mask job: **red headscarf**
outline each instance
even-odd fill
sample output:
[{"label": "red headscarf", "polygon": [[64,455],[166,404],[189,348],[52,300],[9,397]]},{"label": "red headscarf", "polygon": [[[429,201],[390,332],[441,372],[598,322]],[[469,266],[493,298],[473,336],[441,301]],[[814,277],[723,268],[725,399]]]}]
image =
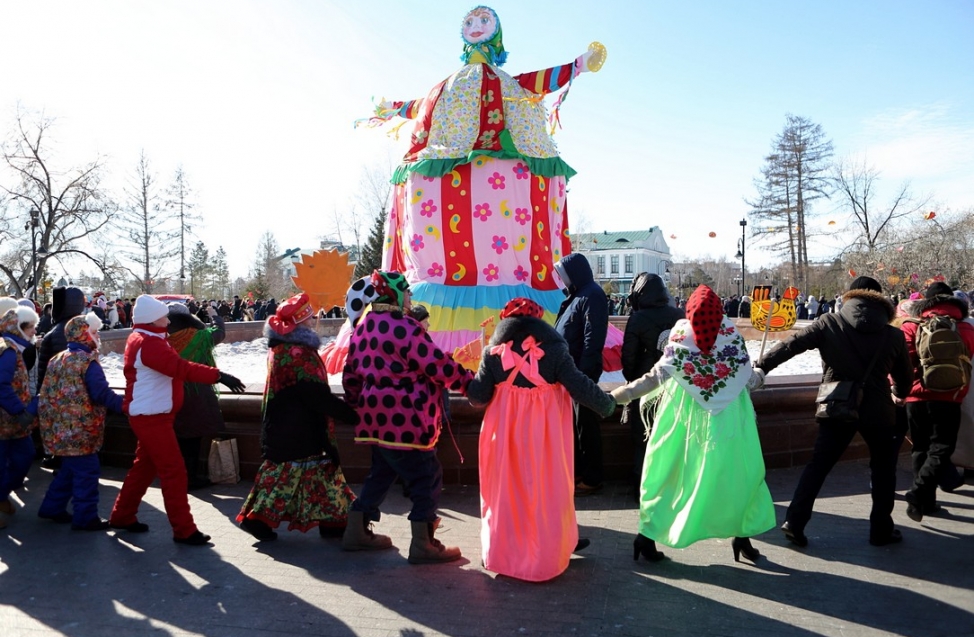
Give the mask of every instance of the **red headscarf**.
[{"label": "red headscarf", "polygon": [[702,352],[707,353],[713,348],[723,317],[723,308],[719,298],[712,289],[705,285],[700,285],[691,295],[687,302],[686,311],[686,316],[692,326],[694,341]]},{"label": "red headscarf", "polygon": [[522,297],[518,297],[509,301],[505,306],[500,313],[500,317],[502,320],[509,317],[526,316],[534,317],[539,319],[543,317],[544,311],[542,307],[537,303],[529,299]]}]

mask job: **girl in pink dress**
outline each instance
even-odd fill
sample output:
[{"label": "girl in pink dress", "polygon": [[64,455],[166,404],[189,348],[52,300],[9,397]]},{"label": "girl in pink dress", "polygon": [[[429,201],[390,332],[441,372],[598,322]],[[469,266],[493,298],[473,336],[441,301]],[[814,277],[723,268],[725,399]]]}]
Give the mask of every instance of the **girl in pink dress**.
[{"label": "girl in pink dress", "polygon": [[500,312],[501,320],[487,348],[478,374],[468,387],[468,397],[474,404],[487,404],[479,445],[479,468],[482,522],[481,538],[485,569],[527,581],[548,581],[565,571],[572,552],[589,544],[586,540],[579,542],[574,506],[573,425],[572,398],[607,417],[615,410],[614,400],[574,366],[566,341],[541,319],[544,309],[527,298],[514,298]]}]

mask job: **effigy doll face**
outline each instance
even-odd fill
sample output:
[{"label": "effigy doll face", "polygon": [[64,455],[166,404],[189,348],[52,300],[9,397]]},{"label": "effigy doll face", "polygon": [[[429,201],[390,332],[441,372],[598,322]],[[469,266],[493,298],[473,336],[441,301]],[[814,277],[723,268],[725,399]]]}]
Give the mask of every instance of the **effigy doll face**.
[{"label": "effigy doll face", "polygon": [[484,7],[477,7],[470,11],[464,19],[462,29],[462,35],[465,42],[469,44],[475,44],[487,41],[493,37],[497,30],[497,22],[495,14],[491,10]]}]

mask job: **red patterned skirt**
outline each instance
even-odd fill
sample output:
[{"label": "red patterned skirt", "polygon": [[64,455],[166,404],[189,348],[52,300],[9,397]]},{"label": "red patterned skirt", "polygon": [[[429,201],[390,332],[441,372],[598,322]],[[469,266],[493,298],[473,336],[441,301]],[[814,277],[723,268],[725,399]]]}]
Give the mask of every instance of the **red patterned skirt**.
[{"label": "red patterned skirt", "polygon": [[356,497],[347,484],[341,470],[324,457],[318,456],[301,460],[277,463],[265,459],[258,472],[255,482],[236,519],[239,523],[246,518],[259,520],[276,529],[283,521],[288,522],[288,530],[297,530],[305,532],[318,526],[336,528],[343,528],[347,525],[348,509]]}]

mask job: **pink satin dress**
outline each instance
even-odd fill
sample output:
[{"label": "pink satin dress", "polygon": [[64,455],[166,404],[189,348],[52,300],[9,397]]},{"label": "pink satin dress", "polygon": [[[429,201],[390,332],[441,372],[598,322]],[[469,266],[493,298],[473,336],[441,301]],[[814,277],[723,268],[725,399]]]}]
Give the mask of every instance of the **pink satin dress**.
[{"label": "pink satin dress", "polygon": [[[526,353],[523,357],[514,351],[510,342],[493,347],[489,353],[500,357],[504,370],[511,370],[506,380],[496,386],[493,398],[486,410],[479,442],[479,468],[482,518],[481,535],[484,566],[490,571],[528,581],[546,581],[564,572],[579,538],[574,503],[573,415],[571,398],[563,385],[547,383],[538,373],[538,361],[545,354],[531,336],[521,344]],[[513,386],[513,381],[519,373],[536,386],[531,388]]]}]

